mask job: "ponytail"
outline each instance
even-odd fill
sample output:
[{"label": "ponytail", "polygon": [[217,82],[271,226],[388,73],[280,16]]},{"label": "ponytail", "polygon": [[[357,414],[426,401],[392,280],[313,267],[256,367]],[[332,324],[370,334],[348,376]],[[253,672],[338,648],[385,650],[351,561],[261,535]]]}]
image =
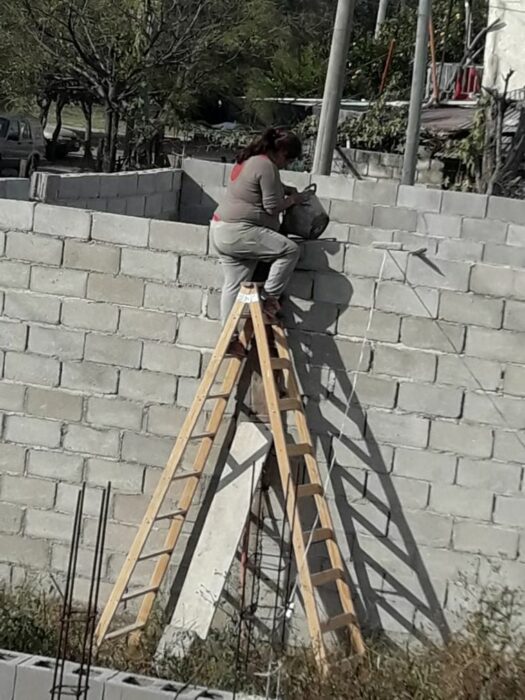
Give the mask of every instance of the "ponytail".
[{"label": "ponytail", "polygon": [[300,139],[293,133],[273,128],[269,128],[238,154],[236,163],[241,164],[253,156],[262,155],[283,151],[290,160],[295,160],[301,156],[302,150],[302,145]]}]

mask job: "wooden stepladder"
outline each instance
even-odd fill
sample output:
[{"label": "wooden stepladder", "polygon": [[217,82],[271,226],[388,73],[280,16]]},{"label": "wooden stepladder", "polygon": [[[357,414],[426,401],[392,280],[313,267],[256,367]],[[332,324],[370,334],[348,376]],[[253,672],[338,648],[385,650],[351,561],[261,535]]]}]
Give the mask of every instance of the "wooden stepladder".
[{"label": "wooden stepladder", "polygon": [[[315,455],[315,448],[309,431],[291,355],[284,330],[280,324],[266,325],[257,285],[245,283],[223,329],[201,383],[120,573],[101,616],[96,633],[97,644],[124,635],[137,635],[145,627],[156,597],[168,569],[170,558],[176,546],[230,398],[240,376],[243,360],[227,354],[231,339],[241,323],[240,341],[246,349],[253,340],[256,346],[270,423],[283,492],[286,496],[286,513],[290,526],[299,584],[310,634],[317,659],[322,666],[329,655],[325,635],[339,629],[347,628],[355,653],[364,654],[365,646],[358,626],[342,556],[335,538],[334,528]],[[322,622],[315,590],[328,585],[334,586],[339,600],[340,613]],[[120,605],[135,598],[143,598],[135,622],[115,630],[109,629]],[[317,543],[324,544],[331,568],[316,572],[311,572],[308,557],[310,546]],[[138,562],[153,560],[154,564],[148,586],[132,589],[132,577]],[[150,535],[157,522],[170,520],[162,549],[153,550],[147,547]],[[174,480],[183,480],[185,484],[175,510],[162,511],[170,486]],[[307,500],[313,505],[315,528],[306,532],[301,523],[301,504]],[[298,442],[288,442],[283,419],[285,411],[293,415]],[[182,460],[188,444],[196,442],[198,446],[192,469],[182,470]],[[291,463],[297,459],[304,459],[306,482],[296,485]],[[198,432],[196,426],[207,402],[214,402],[204,433]],[[214,384],[223,362],[227,363],[221,387],[215,391]],[[286,395],[278,389],[277,378]]]}]

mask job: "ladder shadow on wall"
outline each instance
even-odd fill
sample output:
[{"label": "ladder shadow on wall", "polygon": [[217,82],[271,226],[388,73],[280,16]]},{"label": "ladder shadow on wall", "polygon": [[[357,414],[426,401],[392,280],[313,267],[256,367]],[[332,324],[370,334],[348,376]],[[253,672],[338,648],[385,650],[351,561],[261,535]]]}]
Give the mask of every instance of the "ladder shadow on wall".
[{"label": "ladder shadow on wall", "polygon": [[[310,429],[317,447],[317,455],[324,480],[328,476],[327,490],[337,538],[347,565],[360,624],[368,636],[384,631],[394,641],[409,635],[423,643],[449,638],[450,630],[443,612],[443,594],[439,592],[439,583],[431,579],[405,513],[403,503],[383,454],[392,448],[379,444],[368,424],[366,410],[359,398],[359,381],[355,386],[333,335],[333,317],[314,302],[306,309],[287,298],[285,302],[289,340],[304,393],[307,397],[307,413]],[[339,313],[351,304],[353,289],[348,278],[331,270]],[[320,327],[318,321],[326,317],[326,328]],[[316,267],[323,268],[323,261],[316,260]],[[310,335],[312,328],[321,336]],[[297,358],[308,358],[300,363]]]}]

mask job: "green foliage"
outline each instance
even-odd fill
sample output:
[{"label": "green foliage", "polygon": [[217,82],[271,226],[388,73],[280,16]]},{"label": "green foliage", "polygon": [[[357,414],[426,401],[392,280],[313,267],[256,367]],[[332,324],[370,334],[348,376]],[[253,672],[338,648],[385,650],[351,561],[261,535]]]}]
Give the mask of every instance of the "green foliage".
[{"label": "green foliage", "polygon": [[404,145],[408,119],[408,107],[391,107],[386,104],[387,99],[385,95],[373,103],[367,111],[358,117],[347,119],[340,127],[338,131],[338,141],[343,144],[348,140],[353,148],[386,152],[392,152],[401,151]]}]

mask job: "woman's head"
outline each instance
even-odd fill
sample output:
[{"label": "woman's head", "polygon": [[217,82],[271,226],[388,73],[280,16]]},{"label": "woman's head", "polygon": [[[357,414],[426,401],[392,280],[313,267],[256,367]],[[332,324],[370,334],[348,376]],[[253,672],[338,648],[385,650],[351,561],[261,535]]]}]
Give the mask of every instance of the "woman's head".
[{"label": "woman's head", "polygon": [[256,155],[265,155],[271,158],[278,168],[283,168],[288,164],[300,158],[302,153],[302,145],[300,140],[293,132],[272,128],[268,129],[239,154],[236,162],[241,163],[245,161],[249,158]]}]

